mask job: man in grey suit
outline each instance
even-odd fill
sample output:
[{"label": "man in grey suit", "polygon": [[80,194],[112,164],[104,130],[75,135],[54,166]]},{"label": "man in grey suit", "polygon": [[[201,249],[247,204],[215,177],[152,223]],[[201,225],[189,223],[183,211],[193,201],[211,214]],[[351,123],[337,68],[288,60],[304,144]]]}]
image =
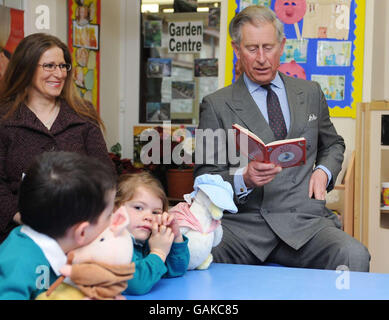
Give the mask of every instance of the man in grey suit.
[{"label": "man in grey suit", "polygon": [[[343,138],[338,135],[330,119],[327,103],[319,85],[315,82],[288,77],[277,71],[285,42],[282,23],[278,20],[272,10],[262,6],[249,6],[234,17],[230,25],[232,43],[243,73],[235,83],[205,97],[201,104],[199,129],[222,130],[227,133],[235,122],[247,128],[267,143],[283,138],[306,137],[306,165],[282,169],[270,163],[252,161],[232,173],[233,162],[229,156],[226,161],[217,161],[220,151],[228,153],[230,144],[226,141],[215,139],[210,158],[204,157],[202,162],[195,165],[195,176],[206,173],[218,174],[231,183],[235,191],[235,201],[239,210],[237,214],[225,213],[222,222],[224,232],[222,242],[212,251],[215,262],[249,264],[260,264],[264,262],[272,262],[287,266],[326,269],[334,269],[345,266],[354,271],[369,271],[370,255],[366,248],[358,241],[342,231],[340,221],[325,205],[326,192],[332,190],[343,161],[345,146]],[[204,154],[210,151],[208,139],[196,139],[196,154],[201,148]],[[266,104],[278,104],[279,108],[274,125],[274,109]]]}]

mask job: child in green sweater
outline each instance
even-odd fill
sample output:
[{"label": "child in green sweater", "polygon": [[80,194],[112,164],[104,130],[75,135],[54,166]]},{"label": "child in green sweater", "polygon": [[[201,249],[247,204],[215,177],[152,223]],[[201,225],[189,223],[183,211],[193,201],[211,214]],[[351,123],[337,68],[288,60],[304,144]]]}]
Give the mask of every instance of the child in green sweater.
[{"label": "child in green sweater", "polygon": [[59,270],[67,261],[66,254],[72,250],[92,242],[110,223],[113,210],[116,190],[116,177],[112,174],[112,170],[105,165],[100,160],[75,153],[61,151],[44,153],[38,156],[26,173],[20,186],[19,199],[18,205],[23,225],[15,228],[0,246],[0,300],[9,299],[13,300],[26,299],[34,299],[41,293],[47,290],[52,283],[60,276]]},{"label": "child in green sweater", "polygon": [[174,277],[181,276],[186,272],[189,261],[188,239],[181,234],[179,227],[173,215],[167,213],[168,209],[168,201],[164,191],[159,182],[150,174],[146,172],[123,175],[119,178],[118,186],[118,190],[115,201],[115,208],[125,205],[130,218],[130,224],[128,229],[134,238],[134,247],[133,262],[135,262],[135,273],[133,278],[128,281],[128,288],[122,293],[129,295],[140,295],[149,292],[156,283],[163,277]]}]

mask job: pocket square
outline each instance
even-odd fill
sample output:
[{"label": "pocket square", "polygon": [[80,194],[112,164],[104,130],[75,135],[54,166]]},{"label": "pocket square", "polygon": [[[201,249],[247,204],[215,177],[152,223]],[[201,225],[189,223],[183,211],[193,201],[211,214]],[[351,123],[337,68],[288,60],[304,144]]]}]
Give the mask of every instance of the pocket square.
[{"label": "pocket square", "polygon": [[308,123],[309,122],[316,120],[317,120],[317,116],[314,114],[310,114],[308,119]]}]

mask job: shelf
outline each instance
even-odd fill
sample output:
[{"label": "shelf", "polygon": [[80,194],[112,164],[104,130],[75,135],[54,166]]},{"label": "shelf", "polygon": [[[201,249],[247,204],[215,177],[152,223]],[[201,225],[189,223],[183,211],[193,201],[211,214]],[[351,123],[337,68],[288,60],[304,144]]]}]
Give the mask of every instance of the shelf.
[{"label": "shelf", "polygon": [[372,101],[374,102],[364,103],[363,102],[362,106],[365,110],[363,111],[381,111],[386,112],[384,111],[389,111],[389,102],[387,101]]},{"label": "shelf", "polygon": [[[389,256],[387,253],[387,244],[389,241],[389,206],[381,207],[380,199],[381,195],[381,184],[389,180],[389,145],[381,145],[381,139],[382,115],[389,115],[389,101],[377,101],[379,102],[366,103],[366,108],[362,111],[360,103],[357,108],[356,143],[357,154],[356,173],[356,184],[355,204],[356,208],[357,222],[361,222],[362,231],[361,236],[363,243],[368,249],[371,255],[370,268],[370,272],[389,273]],[[363,219],[358,220],[359,216]]]},{"label": "shelf", "polygon": [[184,202],[186,201],[182,198],[178,198],[168,197],[169,205],[169,209],[174,206],[180,202]]},{"label": "shelf", "polygon": [[389,206],[385,206],[383,207],[380,208],[381,213],[389,213]]},{"label": "shelf", "polygon": [[177,198],[171,197],[167,197],[169,201],[177,202],[184,201],[185,201],[184,198]]}]

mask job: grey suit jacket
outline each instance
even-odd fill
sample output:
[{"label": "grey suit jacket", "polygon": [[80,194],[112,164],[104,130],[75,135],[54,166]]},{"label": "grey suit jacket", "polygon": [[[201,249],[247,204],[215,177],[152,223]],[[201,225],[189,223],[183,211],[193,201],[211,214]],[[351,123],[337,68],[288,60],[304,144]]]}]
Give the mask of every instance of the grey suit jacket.
[{"label": "grey suit jacket", "polygon": [[[309,198],[308,193],[309,180],[315,166],[323,165],[331,171],[332,175],[327,191],[331,190],[341,169],[345,147],[343,138],[338,135],[329,117],[328,107],[323,93],[318,83],[289,77],[279,73],[285,85],[291,118],[290,128],[286,139],[301,137],[306,137],[307,143],[306,165],[283,169],[273,181],[262,187],[254,189],[245,199],[234,198],[239,210],[237,214],[225,214],[223,220],[223,227],[230,229],[260,260],[264,261],[273,248],[278,244],[278,238],[297,250],[313,237],[318,231],[327,226],[333,226],[340,227],[340,223],[336,216],[326,207],[324,201]],[[226,130],[231,129],[233,124],[237,123],[249,129],[267,143],[275,140],[273,133],[250,94],[245,84],[242,76],[233,84],[205,97],[201,103],[199,129]],[[215,141],[215,147],[212,155],[214,163],[196,164],[195,169],[195,176],[207,173],[219,174],[233,185],[233,176],[229,169],[234,163],[229,156],[225,162],[217,160],[218,152],[223,151],[228,154],[229,143]],[[206,139],[201,140],[196,137],[196,153],[199,148],[206,149]],[[203,162],[207,162],[204,156]]]}]

